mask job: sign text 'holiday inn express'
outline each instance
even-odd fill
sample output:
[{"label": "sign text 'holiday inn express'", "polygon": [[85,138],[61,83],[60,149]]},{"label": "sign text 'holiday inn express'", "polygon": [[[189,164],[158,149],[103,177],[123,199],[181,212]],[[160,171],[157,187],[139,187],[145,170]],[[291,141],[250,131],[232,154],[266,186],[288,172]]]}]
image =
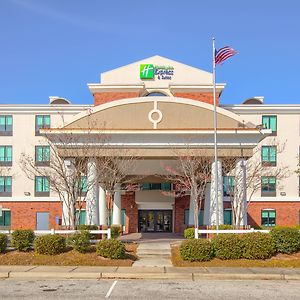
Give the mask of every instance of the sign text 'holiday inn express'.
[{"label": "sign text 'holiday inn express'", "polygon": [[171,80],[173,75],[174,75],[174,67],[170,66],[164,66],[149,64],[140,64],[140,79],[156,79],[156,78],[160,80]]}]

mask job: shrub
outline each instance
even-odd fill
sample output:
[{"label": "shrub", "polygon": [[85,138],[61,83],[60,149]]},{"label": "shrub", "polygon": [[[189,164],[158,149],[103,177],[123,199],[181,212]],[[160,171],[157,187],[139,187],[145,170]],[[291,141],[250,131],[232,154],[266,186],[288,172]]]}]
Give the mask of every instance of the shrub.
[{"label": "shrub", "polygon": [[111,225],[111,238],[114,239],[120,236],[121,234],[121,227],[118,225]]},{"label": "shrub", "polygon": [[77,225],[76,228],[78,230],[98,230],[98,226],[96,225],[85,225],[81,224],[83,225]]},{"label": "shrub", "polygon": [[0,234],[0,253],[6,252],[5,251],[7,247],[7,240],[8,242],[7,235],[5,234]]},{"label": "shrub", "polygon": [[184,237],[188,239],[194,239],[195,235],[195,229],[193,228],[188,228],[184,230]]},{"label": "shrub", "polygon": [[213,248],[210,241],[202,239],[189,239],[184,241],[183,241],[180,247],[180,253],[181,257],[183,260],[192,261],[208,261],[212,259],[213,257]]},{"label": "shrub", "polygon": [[[219,230],[233,230],[235,229],[234,225],[226,224],[220,224],[219,226]],[[210,229],[216,230],[216,225],[212,225],[214,226],[210,226]]]},{"label": "shrub", "polygon": [[34,240],[34,232],[31,230],[20,229],[18,230],[13,231],[12,236],[11,244],[12,246],[13,247],[19,251],[27,252],[32,246],[32,244]]},{"label": "shrub", "polygon": [[35,251],[39,254],[53,255],[61,253],[65,251],[66,249],[66,240],[64,237],[57,235],[43,235],[45,236],[40,236],[35,239],[34,247]]},{"label": "shrub", "polygon": [[242,254],[243,258],[250,259],[265,259],[269,258],[273,255],[275,251],[274,247],[273,240],[270,234],[266,233],[263,233],[257,232],[255,233],[247,233],[242,235],[241,238],[243,250]]},{"label": "shrub", "polygon": [[68,243],[72,246],[75,251],[82,253],[86,253],[90,248],[90,243],[91,235],[88,230],[83,230],[79,233],[76,233],[70,237],[68,239]]},{"label": "shrub", "polygon": [[296,229],[298,228],[290,228],[276,227],[278,228],[273,228],[270,232],[270,234],[273,239],[274,244],[276,252],[283,253],[292,253],[298,251],[300,248],[300,235],[299,230]]},{"label": "shrub", "polygon": [[214,252],[216,257],[224,260],[233,259],[238,259],[242,257],[242,244],[240,236],[238,234],[234,234],[230,233],[232,234],[223,234],[215,235],[212,240],[212,244],[214,249]]},{"label": "shrub", "polygon": [[99,255],[106,258],[117,259],[121,259],[125,258],[125,245],[123,242],[113,239],[109,239],[111,240],[103,240],[99,242],[98,242],[96,250],[97,255]]}]

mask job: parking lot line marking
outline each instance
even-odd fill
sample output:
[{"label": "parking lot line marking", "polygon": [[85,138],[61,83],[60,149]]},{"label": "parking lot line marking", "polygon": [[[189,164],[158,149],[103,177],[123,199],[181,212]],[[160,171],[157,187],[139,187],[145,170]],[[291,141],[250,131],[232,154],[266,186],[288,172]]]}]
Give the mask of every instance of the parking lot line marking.
[{"label": "parking lot line marking", "polygon": [[112,285],[108,291],[105,297],[105,298],[109,298],[117,282],[118,281],[114,281]]}]

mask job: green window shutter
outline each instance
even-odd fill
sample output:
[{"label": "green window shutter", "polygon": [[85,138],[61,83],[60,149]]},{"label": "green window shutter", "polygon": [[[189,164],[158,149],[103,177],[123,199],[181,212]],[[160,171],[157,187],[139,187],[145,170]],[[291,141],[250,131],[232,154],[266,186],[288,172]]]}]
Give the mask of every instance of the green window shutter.
[{"label": "green window shutter", "polygon": [[127,210],[123,209],[121,211],[121,224],[122,226],[126,226],[126,211]]},{"label": "green window shutter", "polygon": [[272,116],[271,118],[270,116],[270,129],[273,131],[271,132],[276,132],[277,130],[277,118],[276,116]]}]

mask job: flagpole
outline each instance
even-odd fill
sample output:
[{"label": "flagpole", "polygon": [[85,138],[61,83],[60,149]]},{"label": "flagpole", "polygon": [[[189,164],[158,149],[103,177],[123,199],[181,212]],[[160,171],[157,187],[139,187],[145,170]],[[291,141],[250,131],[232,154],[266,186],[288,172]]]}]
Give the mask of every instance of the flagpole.
[{"label": "flagpole", "polygon": [[218,166],[217,161],[218,163],[217,146],[217,123],[216,102],[216,73],[215,54],[216,50],[215,45],[215,39],[214,36],[212,40],[213,52],[213,91],[214,111],[214,158],[215,176],[214,187],[215,191],[214,196],[215,194],[216,208],[216,227],[217,233],[218,235],[219,225],[219,213],[218,192]]}]

